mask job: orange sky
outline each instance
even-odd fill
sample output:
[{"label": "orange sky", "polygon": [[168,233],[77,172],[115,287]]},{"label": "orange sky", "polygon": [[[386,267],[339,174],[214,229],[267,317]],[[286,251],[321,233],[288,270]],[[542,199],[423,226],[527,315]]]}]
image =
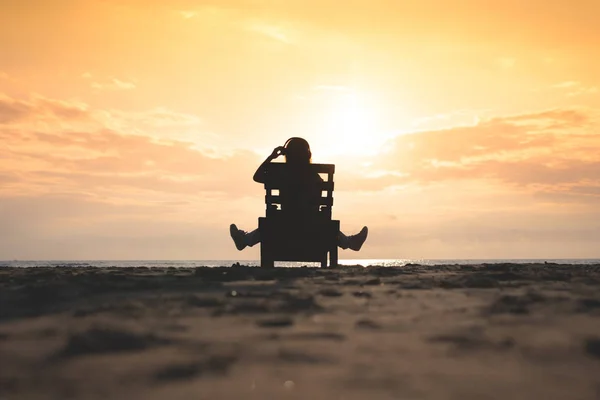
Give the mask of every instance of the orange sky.
[{"label": "orange sky", "polygon": [[177,0],[166,2],[153,0],[51,1],[0,2],[0,259],[257,259],[260,246],[238,253],[227,234],[230,222],[252,230],[263,213],[263,188],[251,180],[255,168],[270,151],[291,136],[305,136],[313,146],[313,161],[337,163],[334,215],[349,234],[368,224],[371,234],[361,253],[342,251],[341,258],[555,258],[600,257],[600,3],[596,0],[419,1],[377,0],[342,2],[335,0]]}]

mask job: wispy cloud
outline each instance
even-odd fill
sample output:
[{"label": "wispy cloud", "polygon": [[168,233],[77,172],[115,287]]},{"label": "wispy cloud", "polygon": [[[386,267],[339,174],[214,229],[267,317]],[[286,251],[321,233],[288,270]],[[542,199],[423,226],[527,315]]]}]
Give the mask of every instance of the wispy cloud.
[{"label": "wispy cloud", "polygon": [[487,110],[475,110],[459,110],[451,112],[437,114],[430,116],[419,118],[412,121],[412,125],[415,130],[430,130],[441,129],[448,126],[471,126],[479,124],[482,119],[480,115],[484,114]]},{"label": "wispy cloud", "polygon": [[581,83],[577,81],[566,81],[555,84],[551,87],[561,89],[567,88],[570,88],[577,87],[581,86]]},{"label": "wispy cloud", "polygon": [[583,95],[591,95],[599,93],[598,87],[594,86],[585,85],[578,81],[564,81],[551,86],[552,88],[562,90],[566,90],[567,96],[571,97]]},{"label": "wispy cloud", "polygon": [[248,24],[248,30],[252,31],[269,38],[282,43],[287,44],[291,44],[292,40],[290,37],[290,33],[285,29],[279,26],[266,23],[262,22],[252,22]]},{"label": "wispy cloud", "polygon": [[178,11],[179,15],[185,19],[190,19],[196,16],[197,14],[197,12],[196,11],[186,10],[180,10],[182,11]]},{"label": "wispy cloud", "polygon": [[46,98],[41,96],[34,96],[29,100],[15,99],[0,93],[0,125],[5,124],[10,124],[25,121],[34,121],[83,120],[87,118],[87,104],[77,101],[66,101]]},{"label": "wispy cloud", "polygon": [[90,86],[94,89],[100,91],[109,91],[130,90],[137,88],[134,83],[120,80],[116,78],[113,78],[107,82],[92,82]]}]

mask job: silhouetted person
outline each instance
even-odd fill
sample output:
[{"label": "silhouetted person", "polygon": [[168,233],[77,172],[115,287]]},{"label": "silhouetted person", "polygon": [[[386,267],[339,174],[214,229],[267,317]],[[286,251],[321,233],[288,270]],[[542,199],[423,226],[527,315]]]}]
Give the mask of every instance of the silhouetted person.
[{"label": "silhouetted person", "polygon": [[[319,211],[319,203],[321,195],[321,188],[322,178],[310,169],[310,165],[312,156],[308,142],[304,139],[295,137],[288,140],[285,145],[275,148],[270,156],[266,158],[256,171],[253,177],[255,182],[264,184],[270,180],[268,164],[281,155],[285,156],[287,165],[286,172],[280,192],[282,210],[289,218],[292,225],[297,221],[302,221],[305,217],[313,215]],[[236,224],[230,224],[230,234],[238,250],[242,250],[247,246],[253,246],[260,242],[260,233],[258,229],[248,233],[237,228]],[[355,251],[359,251],[368,236],[368,229],[365,225],[357,235],[347,236],[339,231],[338,238],[338,246],[343,249],[349,248]]]}]

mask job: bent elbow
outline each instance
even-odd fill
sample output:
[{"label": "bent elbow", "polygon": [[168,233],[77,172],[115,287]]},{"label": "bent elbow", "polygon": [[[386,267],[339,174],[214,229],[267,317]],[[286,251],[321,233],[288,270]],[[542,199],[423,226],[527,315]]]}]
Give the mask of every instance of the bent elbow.
[{"label": "bent elbow", "polygon": [[263,184],[265,181],[264,176],[261,174],[255,174],[253,177],[254,182]]}]

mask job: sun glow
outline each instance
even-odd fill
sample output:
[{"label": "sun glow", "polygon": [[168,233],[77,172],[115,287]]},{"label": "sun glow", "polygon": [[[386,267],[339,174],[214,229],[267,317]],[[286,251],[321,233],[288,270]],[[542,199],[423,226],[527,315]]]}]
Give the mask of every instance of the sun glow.
[{"label": "sun glow", "polygon": [[327,149],[328,154],[357,156],[377,154],[381,145],[386,140],[381,130],[381,119],[380,110],[374,102],[354,91],[349,90],[334,93],[326,110],[325,121],[320,137],[321,146]]}]

